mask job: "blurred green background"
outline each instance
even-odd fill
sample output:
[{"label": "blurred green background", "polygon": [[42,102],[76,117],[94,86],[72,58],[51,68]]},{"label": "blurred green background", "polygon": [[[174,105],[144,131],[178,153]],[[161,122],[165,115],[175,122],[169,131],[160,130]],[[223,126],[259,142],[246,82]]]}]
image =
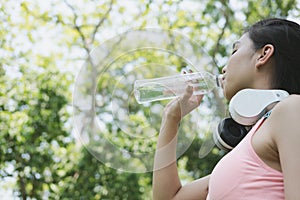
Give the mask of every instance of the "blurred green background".
[{"label": "blurred green background", "polygon": [[[196,41],[212,60],[213,71],[220,71],[226,63],[233,42],[238,39],[244,28],[260,19],[268,17],[283,17],[300,22],[300,0],[294,0],[184,0],[73,0],[2,0],[0,6],[0,178],[0,199],[128,199],[132,200],[151,199],[151,172],[135,173],[118,170],[96,159],[80,141],[76,136],[73,125],[72,95],[77,76],[92,50],[110,38],[128,30],[152,27],[177,31]],[[213,148],[206,157],[199,158],[199,150],[206,137],[196,136],[187,150],[178,160],[179,174],[184,183],[208,174],[223,154],[217,148]],[[103,72],[96,91],[100,98],[97,113],[98,119],[106,119],[107,110],[111,102],[103,99],[115,89],[108,86],[116,83],[111,81],[111,76],[115,73],[126,73],[125,65],[127,61],[124,57],[113,70]],[[120,137],[123,133],[114,121],[104,120],[106,135],[110,138],[117,138],[114,142],[128,150],[146,151],[148,149],[154,151],[157,131],[149,142]],[[156,55],[152,53],[130,55],[132,59],[145,58],[141,64],[145,65],[149,62],[161,63],[163,57],[173,64],[179,72],[185,63],[173,56]],[[137,125],[147,123],[146,114],[153,106],[143,108],[133,106],[130,120]],[[150,125],[154,130],[158,130],[161,111],[157,112]],[[206,97],[206,106],[215,105],[214,97]],[[183,132],[190,132],[192,127],[182,126]],[[161,73],[151,69],[147,74]],[[120,158],[114,157],[117,161],[125,158],[120,154]],[[123,87],[127,87],[125,81]]]}]

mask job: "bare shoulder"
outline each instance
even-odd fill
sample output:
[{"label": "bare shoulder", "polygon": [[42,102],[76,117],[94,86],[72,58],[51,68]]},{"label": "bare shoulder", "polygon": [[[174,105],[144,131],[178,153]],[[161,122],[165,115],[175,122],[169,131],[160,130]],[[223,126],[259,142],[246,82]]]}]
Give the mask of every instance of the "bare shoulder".
[{"label": "bare shoulder", "polygon": [[284,179],[284,183],[285,199],[296,199],[299,197],[300,177],[299,169],[300,163],[300,156],[299,158],[300,150],[299,148],[300,144],[300,95],[291,95],[279,103],[275,106],[270,117],[271,131],[270,133],[273,140],[279,156],[279,160]]},{"label": "bare shoulder", "polygon": [[281,138],[283,134],[282,133],[284,132],[285,137],[289,135],[297,134],[299,138],[300,122],[300,95],[290,95],[290,96],[283,100],[275,106],[269,119],[272,127],[272,134],[276,134],[273,136],[277,136],[276,135],[280,138]]},{"label": "bare shoulder", "polygon": [[291,95],[285,99],[281,102],[282,106],[289,106],[287,105],[291,106],[291,104],[294,106],[298,106],[299,108],[300,104],[300,95],[292,94],[294,95]]},{"label": "bare shoulder", "polygon": [[272,115],[276,115],[277,117],[281,117],[282,119],[283,115],[285,117],[293,115],[297,115],[300,116],[300,95],[290,95],[290,96],[286,98],[276,105],[272,112]]}]

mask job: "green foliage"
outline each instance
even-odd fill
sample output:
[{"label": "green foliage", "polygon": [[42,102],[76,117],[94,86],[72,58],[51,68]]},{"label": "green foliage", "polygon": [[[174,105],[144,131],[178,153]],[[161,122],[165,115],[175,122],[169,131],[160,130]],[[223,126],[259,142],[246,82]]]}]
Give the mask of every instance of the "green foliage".
[{"label": "green foliage", "polygon": [[[12,79],[8,75],[1,77],[1,112],[0,116],[1,138],[1,177],[11,176],[16,178],[20,188],[15,193],[23,198],[30,197],[32,198],[42,196],[43,187],[51,185],[53,181],[58,181],[55,177],[59,178],[59,173],[56,169],[60,164],[60,159],[58,153],[67,146],[71,141],[68,133],[64,128],[64,124],[69,116],[63,109],[68,100],[66,95],[68,81],[62,82],[58,82],[58,80],[66,80],[66,78],[62,73],[48,71],[45,73],[36,73],[35,71],[27,70],[28,74],[24,74],[19,78]],[[6,171],[7,166],[13,166],[13,171]]]},{"label": "green foliage", "polygon": [[[99,163],[99,161],[86,150],[83,148],[82,155],[78,160],[77,164],[68,172],[67,177],[74,177],[71,181],[66,184],[61,193],[60,199],[127,199],[143,199],[141,194],[145,191],[144,186],[149,184],[150,177],[146,175],[147,176],[142,176],[138,174],[123,173]],[[139,186],[139,181],[143,179],[145,182]]]},{"label": "green foliage", "polygon": [[223,155],[223,153],[219,151],[216,147],[212,149],[210,153],[204,158],[199,158],[199,148],[203,145],[203,141],[198,138],[195,138],[195,139],[189,148],[182,157],[184,160],[185,156],[187,159],[186,170],[190,172],[193,178],[196,179],[202,177],[211,173],[214,167]]},{"label": "green foliage", "polygon": [[293,10],[297,2],[294,0],[286,0],[282,1],[276,0],[277,1],[267,0],[262,0],[258,1],[248,1],[248,7],[245,11],[246,16],[249,22],[252,23],[258,20],[263,18],[274,17],[288,17],[289,13]]}]

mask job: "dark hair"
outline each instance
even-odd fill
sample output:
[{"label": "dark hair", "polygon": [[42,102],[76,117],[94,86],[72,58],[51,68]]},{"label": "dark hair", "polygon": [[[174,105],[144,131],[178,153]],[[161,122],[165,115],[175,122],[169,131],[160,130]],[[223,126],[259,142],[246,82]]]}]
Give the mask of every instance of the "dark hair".
[{"label": "dark hair", "polygon": [[273,18],[262,20],[256,23],[246,30],[249,35],[250,39],[253,41],[255,50],[257,50],[263,47],[267,44],[272,44],[274,47],[274,55],[272,56],[275,60],[275,66],[272,84],[272,89],[283,89],[292,94],[300,94],[300,25],[294,22],[285,19]]}]

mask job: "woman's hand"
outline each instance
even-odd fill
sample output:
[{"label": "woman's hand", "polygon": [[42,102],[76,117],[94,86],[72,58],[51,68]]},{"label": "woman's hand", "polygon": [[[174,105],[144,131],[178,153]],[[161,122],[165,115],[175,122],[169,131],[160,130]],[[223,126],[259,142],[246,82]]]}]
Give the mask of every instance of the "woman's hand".
[{"label": "woman's hand", "polygon": [[163,120],[171,120],[175,123],[179,123],[184,116],[185,116],[200,105],[203,95],[196,95],[198,96],[193,95],[193,87],[189,85],[186,89],[184,94],[180,97],[175,99],[168,103],[164,110]]},{"label": "woman's hand", "polygon": [[178,124],[183,117],[199,106],[202,99],[203,95],[197,96],[193,96],[193,86],[188,86],[182,96],[169,102],[165,108],[160,131],[157,144],[155,157],[154,161],[153,178],[153,199],[157,200],[174,199],[194,199],[198,198],[202,199],[206,199],[208,184],[209,177],[199,180],[187,185],[182,186],[179,178],[178,173],[176,161],[176,156]]}]

